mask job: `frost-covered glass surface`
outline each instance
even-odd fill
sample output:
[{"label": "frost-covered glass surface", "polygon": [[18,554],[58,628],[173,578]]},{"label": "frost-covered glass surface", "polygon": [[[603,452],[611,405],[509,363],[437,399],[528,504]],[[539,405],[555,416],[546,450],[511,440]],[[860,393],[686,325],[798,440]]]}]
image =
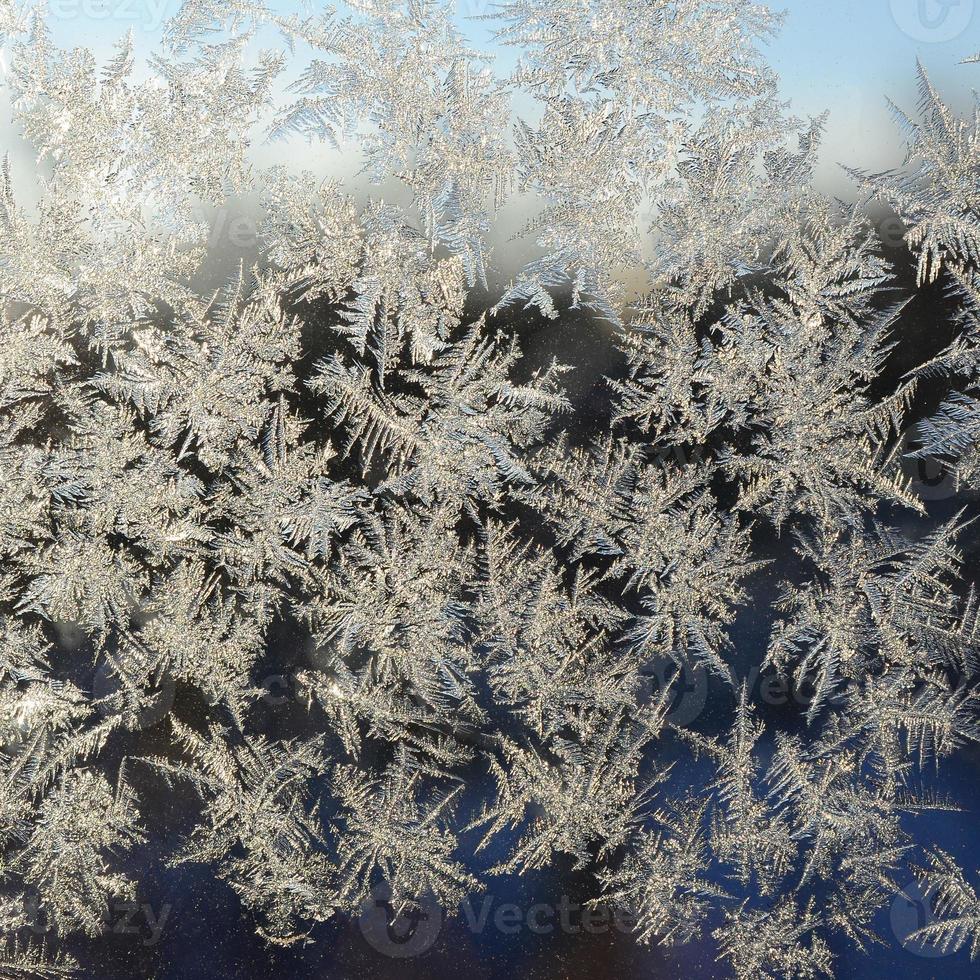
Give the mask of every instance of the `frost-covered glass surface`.
[{"label": "frost-covered glass surface", "polygon": [[980,382],[980,114],[964,106],[980,57],[966,59],[948,95],[918,66],[919,104],[893,106],[908,157],[886,172],[849,168],[855,201],[835,200],[815,179],[826,118],[794,119],[765,53],[781,18],[750,0],[516,0],[474,10],[512,60],[482,52],[460,28],[456,4],[367,0],[328,8],[229,0],[186,0],[167,9],[159,45],[123,35],[110,58],[59,43],[70,4],[0,1],[3,93],[11,112],[0,212],[0,977],[653,976],[727,977],[918,976],[937,959],[962,973],[980,952],[978,765]]}]

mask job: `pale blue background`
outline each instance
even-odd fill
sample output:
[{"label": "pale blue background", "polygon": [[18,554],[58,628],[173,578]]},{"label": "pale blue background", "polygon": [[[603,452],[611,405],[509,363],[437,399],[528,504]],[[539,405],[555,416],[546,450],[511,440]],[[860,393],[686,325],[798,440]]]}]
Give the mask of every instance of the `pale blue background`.
[{"label": "pale blue background", "polygon": [[[780,36],[766,47],[769,60],[782,78],[781,90],[795,114],[803,117],[831,111],[817,178],[821,189],[844,196],[854,195],[838,164],[884,170],[902,163],[902,142],[885,102],[886,95],[910,111],[916,106],[915,61],[920,58],[947,99],[960,109],[969,108],[973,88],[980,88],[980,65],[960,65],[959,61],[980,51],[980,0],[788,0],[771,6],[788,14]],[[132,28],[140,51],[149,51],[160,36],[163,24],[179,6],[178,0],[49,0],[51,29],[57,43],[68,46],[83,44],[92,48],[101,60],[108,56],[114,42]],[[513,63],[516,54],[493,46],[490,24],[471,17],[491,10],[489,0],[446,0],[454,5],[458,22],[475,46],[496,55],[502,71]],[[354,159],[334,156],[324,147],[307,148],[302,144],[289,150],[289,160],[320,172],[344,176],[356,168]],[[257,163],[269,163],[283,152],[281,148],[258,148]],[[285,13],[303,9],[303,3],[275,0],[271,5]],[[20,156],[9,131],[3,132],[6,148]],[[941,26],[930,29],[930,19]]]},{"label": "pale blue background", "polygon": [[[788,12],[781,36],[767,48],[770,60],[782,78],[782,90],[798,115],[816,114],[827,108],[831,113],[819,177],[826,188],[839,184],[838,162],[879,169],[901,163],[901,145],[885,103],[886,94],[905,107],[915,107],[914,66],[918,56],[947,96],[961,107],[968,104],[972,87],[980,88],[980,65],[957,65],[960,60],[980,51],[980,0],[787,0],[772,7]],[[113,40],[132,27],[141,48],[150,46],[177,5],[176,0],[51,0],[53,30],[59,43],[91,45],[98,53],[107,53]],[[455,5],[459,23],[478,48],[493,50],[489,25],[468,17],[491,9],[487,0],[447,0]],[[502,68],[514,60],[511,52],[497,50]],[[284,0],[272,5],[286,12],[302,8]],[[324,164],[322,150],[310,162]],[[941,26],[930,29],[930,18]],[[919,17],[920,3],[925,19]]]}]

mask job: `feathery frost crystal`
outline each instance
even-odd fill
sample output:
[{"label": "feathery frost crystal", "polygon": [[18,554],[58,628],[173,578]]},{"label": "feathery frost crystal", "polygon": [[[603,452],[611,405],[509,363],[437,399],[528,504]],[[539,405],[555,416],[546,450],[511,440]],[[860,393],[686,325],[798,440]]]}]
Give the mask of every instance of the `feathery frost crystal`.
[{"label": "feathery frost crystal", "polygon": [[[517,0],[490,7],[487,22],[521,58],[509,77],[466,42],[449,3],[373,0],[293,14],[249,0],[186,0],[152,52],[124,36],[109,61],[57,46],[41,5],[5,0],[0,9],[13,128],[0,199],[0,751],[0,978],[94,975],[92,938],[107,934],[112,903],[179,900],[152,892],[166,870],[191,865],[228,886],[267,944],[324,943],[385,884],[393,916],[438,904],[448,912],[504,875],[547,869],[588,882],[590,903],[627,912],[641,944],[707,944],[738,979],[833,976],[840,950],[882,942],[883,912],[913,877],[934,895],[932,919],[910,937],[936,951],[980,953],[979,872],[933,846],[921,810],[957,807],[936,774],[978,737],[978,609],[971,556],[980,459],[980,115],[958,117],[919,66],[921,105],[895,112],[909,145],[906,164],[885,174],[853,173],[865,203],[831,203],[812,184],[824,119],[790,119],[760,46],[780,25],[766,5],[740,0]],[[248,201],[260,212],[245,259],[232,263],[208,221]],[[341,148],[358,156],[368,188],[291,166],[303,138],[315,170]],[[507,280],[498,228],[517,209],[527,261]],[[925,495],[913,473],[925,462],[943,464],[952,479],[947,501]],[[907,229],[901,249],[878,240],[874,222],[887,207]],[[942,313],[923,340],[910,329],[909,309],[928,301]],[[705,710],[680,713],[685,677],[700,684]],[[776,683],[797,694],[778,710],[759,693]]]}]

